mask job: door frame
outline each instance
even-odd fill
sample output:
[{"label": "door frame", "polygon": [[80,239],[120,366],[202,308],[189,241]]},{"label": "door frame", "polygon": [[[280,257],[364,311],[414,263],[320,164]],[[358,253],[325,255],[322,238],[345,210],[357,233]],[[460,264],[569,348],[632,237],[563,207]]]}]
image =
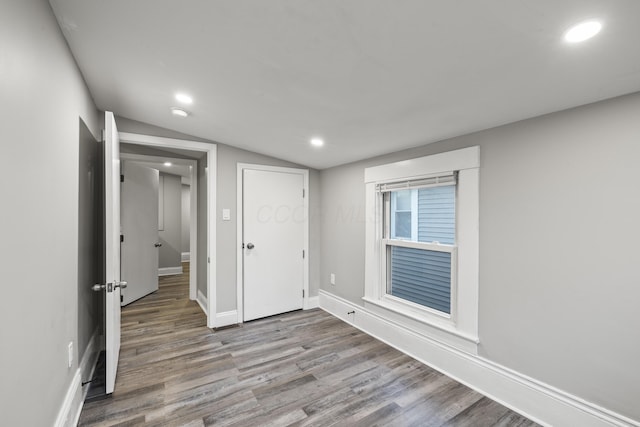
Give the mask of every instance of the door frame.
[{"label": "door frame", "polygon": [[303,235],[303,248],[305,255],[303,262],[303,289],[304,293],[303,302],[303,309],[306,310],[310,308],[309,299],[309,199],[309,170],[296,168],[263,165],[246,163],[237,163],[237,215],[236,219],[237,225],[237,277],[236,281],[237,297],[237,324],[243,323],[244,319],[244,302],[243,298],[244,294],[243,253],[243,220],[244,216],[243,207],[243,182],[244,170],[254,170],[298,174],[303,177],[303,187],[305,194],[303,201],[304,218]]},{"label": "door frame", "polygon": [[[120,153],[121,160],[137,162],[163,162],[167,160],[171,160],[175,164],[191,166],[190,179],[190,191],[191,195],[196,195],[196,197],[190,197],[190,228],[189,232],[190,238],[190,271],[197,271],[197,179],[197,161],[193,160],[170,157],[170,156],[162,157],[158,156],[124,153]],[[190,274],[189,294],[190,300],[197,300],[197,274]]]},{"label": "door frame", "polygon": [[[207,292],[206,301],[201,301],[197,291],[197,280],[193,274],[195,286],[192,293],[192,283],[190,279],[190,298],[197,300],[204,310],[207,317],[207,327],[216,328],[216,279],[217,275],[216,260],[216,232],[217,210],[216,206],[217,182],[217,144],[147,135],[123,132],[119,132],[120,142],[125,143],[162,148],[182,149],[206,153],[207,157],[206,177],[207,181],[207,259]],[[190,252],[197,244],[197,221],[195,227],[191,226],[190,235]],[[192,254],[190,271],[196,271],[197,265],[196,257]],[[197,181],[197,167],[197,162],[192,171],[192,184]],[[196,197],[191,197],[191,207],[194,208],[193,200],[198,198],[195,192]],[[191,213],[193,218],[193,214],[198,209],[192,209]]]}]

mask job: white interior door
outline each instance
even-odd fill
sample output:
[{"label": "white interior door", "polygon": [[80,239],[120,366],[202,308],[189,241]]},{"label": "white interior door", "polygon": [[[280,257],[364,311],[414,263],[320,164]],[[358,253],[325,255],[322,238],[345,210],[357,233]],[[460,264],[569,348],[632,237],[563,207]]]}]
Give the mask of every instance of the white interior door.
[{"label": "white interior door", "polygon": [[105,300],[106,393],[110,395],[114,391],[120,347],[120,292],[121,286],[126,286],[126,282],[121,282],[120,247],[120,179],[119,138],[113,113],[106,111],[105,116],[105,254],[106,295]]},{"label": "white interior door", "polygon": [[244,320],[246,321],[294,310],[303,308],[304,264],[303,260],[305,215],[303,200],[304,179],[302,174],[245,169],[243,173],[243,272]]},{"label": "white interior door", "polygon": [[123,292],[122,305],[126,305],[147,295],[158,290],[158,255],[159,174],[158,170],[142,166],[130,161],[123,161],[122,166],[123,175],[121,213],[123,241],[121,246],[122,250],[122,277],[127,279],[127,287]]}]

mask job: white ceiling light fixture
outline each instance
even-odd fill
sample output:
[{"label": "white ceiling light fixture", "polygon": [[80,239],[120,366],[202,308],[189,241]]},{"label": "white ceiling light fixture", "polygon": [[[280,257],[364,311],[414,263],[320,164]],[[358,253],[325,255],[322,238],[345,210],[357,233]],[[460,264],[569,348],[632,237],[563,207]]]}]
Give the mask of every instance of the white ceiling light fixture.
[{"label": "white ceiling light fixture", "polygon": [[172,163],[167,161],[168,162],[164,162],[164,166],[170,167],[171,165],[172,167]]},{"label": "white ceiling light fixture", "polygon": [[315,137],[317,138],[311,138],[310,143],[311,145],[316,147],[320,147],[324,145],[324,141],[320,138]]},{"label": "white ceiling light fixture", "polygon": [[182,109],[173,107],[172,109],[171,107],[171,111],[173,115],[181,117],[186,117],[190,114],[188,112]]},{"label": "white ceiling light fixture", "polygon": [[599,33],[602,28],[602,24],[598,21],[594,20],[590,20],[575,25],[565,32],[564,40],[569,43],[578,43],[589,39],[593,37]]},{"label": "white ceiling light fixture", "polygon": [[189,105],[193,103],[193,98],[190,96],[184,93],[177,93],[175,96],[175,98],[178,102]]}]

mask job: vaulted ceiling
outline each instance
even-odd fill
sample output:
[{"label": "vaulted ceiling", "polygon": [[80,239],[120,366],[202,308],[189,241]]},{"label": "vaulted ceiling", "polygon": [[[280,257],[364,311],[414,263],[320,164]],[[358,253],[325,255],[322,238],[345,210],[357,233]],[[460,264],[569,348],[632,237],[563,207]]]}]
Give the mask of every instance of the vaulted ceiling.
[{"label": "vaulted ceiling", "polygon": [[[233,0],[49,0],[98,107],[124,117],[322,169],[640,90],[640,0],[561,0]],[[575,23],[596,18],[604,25],[599,35],[581,44],[569,44],[562,39],[566,30]],[[193,104],[184,106],[174,98],[179,91],[193,96]],[[171,107],[182,107],[191,114],[185,118],[171,115]],[[321,137],[326,143],[320,148],[309,145],[311,137]]]}]

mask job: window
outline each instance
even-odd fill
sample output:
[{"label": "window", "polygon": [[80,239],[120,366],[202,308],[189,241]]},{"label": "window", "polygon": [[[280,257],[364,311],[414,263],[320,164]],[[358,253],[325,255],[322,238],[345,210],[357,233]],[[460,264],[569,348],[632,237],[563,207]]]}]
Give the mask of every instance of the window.
[{"label": "window", "polygon": [[464,149],[365,169],[368,219],[366,231],[365,306],[380,315],[417,331],[473,352],[477,346],[478,256],[478,195],[479,147]]},{"label": "window", "polygon": [[388,190],[394,185],[382,185],[377,188],[383,198],[385,223],[383,233],[383,252],[386,257],[386,294],[432,309],[447,315],[451,314],[451,291],[452,267],[455,263],[455,176],[434,177],[429,184],[422,180],[402,183],[410,189],[396,190]]}]

